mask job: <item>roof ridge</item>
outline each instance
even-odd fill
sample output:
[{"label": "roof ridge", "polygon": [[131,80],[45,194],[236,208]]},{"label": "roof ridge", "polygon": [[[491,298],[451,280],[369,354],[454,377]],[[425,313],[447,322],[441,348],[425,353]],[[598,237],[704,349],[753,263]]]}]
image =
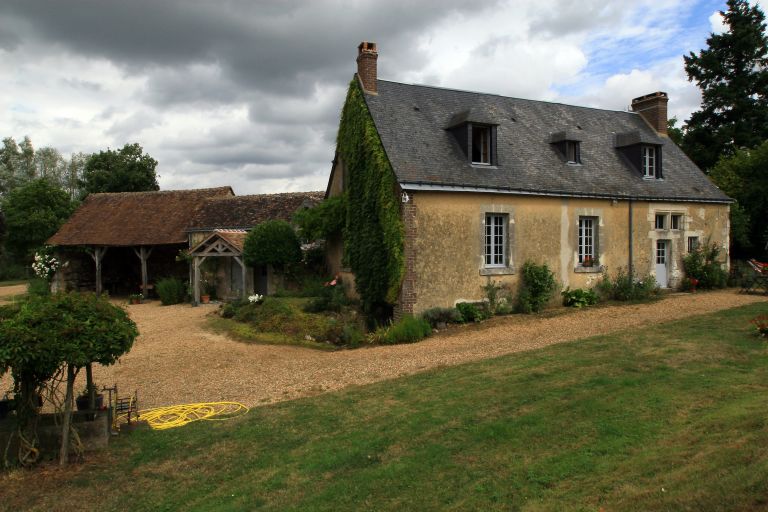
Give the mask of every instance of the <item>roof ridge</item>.
[{"label": "roof ridge", "polygon": [[177,189],[167,190],[145,191],[135,191],[113,192],[99,192],[89,193],[87,197],[94,196],[109,196],[147,194],[160,194],[183,193],[193,193],[215,191],[230,190],[234,194],[231,186],[222,186],[220,187],[199,188],[193,189]]},{"label": "roof ridge", "polygon": [[559,105],[569,107],[620,113],[638,115],[638,113],[627,110],[613,109],[570,104],[570,103],[540,100],[503,95],[503,94],[483,92],[424,84],[416,84],[412,83],[398,82],[391,80],[378,79],[377,82],[386,82],[398,85],[425,88],[483,96],[490,96],[534,103],[541,103],[551,105]]}]

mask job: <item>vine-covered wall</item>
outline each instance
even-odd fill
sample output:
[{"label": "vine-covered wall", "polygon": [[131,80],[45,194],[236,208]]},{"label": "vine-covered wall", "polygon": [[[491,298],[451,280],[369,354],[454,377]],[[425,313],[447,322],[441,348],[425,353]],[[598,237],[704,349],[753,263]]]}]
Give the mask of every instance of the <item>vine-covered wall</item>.
[{"label": "vine-covered wall", "polygon": [[342,113],[336,148],[344,164],[346,178],[347,210],[345,234],[345,258],[355,276],[356,288],[366,310],[371,311],[378,306],[385,304],[393,305],[396,301],[404,274],[404,229],[399,209],[398,192],[396,179],[364,99],[364,94],[355,78],[350,85]]}]

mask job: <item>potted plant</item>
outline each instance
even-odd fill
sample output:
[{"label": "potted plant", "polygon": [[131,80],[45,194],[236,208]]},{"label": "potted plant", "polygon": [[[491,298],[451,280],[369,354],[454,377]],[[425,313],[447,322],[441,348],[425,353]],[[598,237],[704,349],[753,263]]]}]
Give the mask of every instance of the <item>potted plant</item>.
[{"label": "potted plant", "polygon": [[593,257],[591,256],[585,256],[583,259],[582,266],[585,267],[593,267],[594,263]]},{"label": "potted plant", "polygon": [[690,289],[692,293],[695,293],[696,292],[696,288],[699,282],[699,280],[695,278],[691,278],[689,279],[690,285]]},{"label": "potted plant", "polygon": [[[75,399],[77,410],[80,411],[85,411],[89,409],[89,389],[87,385],[82,393]],[[104,395],[98,392],[95,397],[95,409],[99,410],[103,408]]]},{"label": "potted plant", "polygon": [[134,293],[136,294],[131,294],[129,297],[130,304],[141,304],[143,300],[144,297],[142,293]]},{"label": "potted plant", "polygon": [[216,290],[215,283],[207,278],[201,280],[202,289],[201,298],[200,296],[201,303],[205,304],[209,303],[212,298],[215,298]]}]

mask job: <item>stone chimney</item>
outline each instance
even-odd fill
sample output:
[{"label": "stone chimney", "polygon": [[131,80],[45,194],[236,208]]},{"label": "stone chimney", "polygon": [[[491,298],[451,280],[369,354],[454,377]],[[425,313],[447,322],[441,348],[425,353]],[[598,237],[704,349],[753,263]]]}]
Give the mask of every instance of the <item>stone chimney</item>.
[{"label": "stone chimney", "polygon": [[363,41],[358,47],[358,52],[357,61],[358,69],[357,74],[365,91],[373,94],[377,94],[377,60],[378,56],[376,43]]},{"label": "stone chimney", "polygon": [[668,95],[664,92],[656,92],[633,99],[631,107],[633,112],[639,113],[645,121],[661,135],[667,135],[667,111]]}]

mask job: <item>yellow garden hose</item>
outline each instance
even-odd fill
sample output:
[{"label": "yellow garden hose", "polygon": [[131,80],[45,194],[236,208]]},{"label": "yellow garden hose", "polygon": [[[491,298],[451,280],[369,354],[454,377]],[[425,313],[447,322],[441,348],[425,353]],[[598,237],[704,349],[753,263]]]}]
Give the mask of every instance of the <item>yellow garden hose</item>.
[{"label": "yellow garden hose", "polygon": [[241,403],[233,402],[212,402],[208,403],[198,403],[161,407],[139,411],[139,418],[147,423],[152,429],[161,430],[180,427],[192,422],[202,420],[226,420],[247,413],[250,409]]}]

